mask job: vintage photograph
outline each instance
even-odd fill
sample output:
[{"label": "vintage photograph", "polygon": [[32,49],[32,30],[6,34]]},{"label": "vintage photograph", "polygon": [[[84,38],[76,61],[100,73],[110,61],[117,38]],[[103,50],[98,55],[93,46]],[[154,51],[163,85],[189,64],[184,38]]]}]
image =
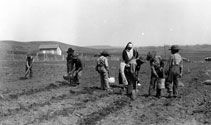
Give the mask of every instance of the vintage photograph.
[{"label": "vintage photograph", "polygon": [[0,125],[211,125],[211,0],[0,0],[0,121]]}]

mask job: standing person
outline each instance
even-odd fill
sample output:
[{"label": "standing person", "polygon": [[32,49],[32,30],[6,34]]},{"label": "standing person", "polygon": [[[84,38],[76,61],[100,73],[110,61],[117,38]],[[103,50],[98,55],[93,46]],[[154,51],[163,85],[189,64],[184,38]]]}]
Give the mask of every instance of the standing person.
[{"label": "standing person", "polygon": [[136,59],[132,59],[128,64],[130,66],[125,67],[125,72],[124,70],[126,78],[128,82],[128,84],[126,88],[127,88],[127,94],[133,99],[137,98],[136,97],[137,84],[138,80],[139,82],[136,70],[137,64]]},{"label": "standing person", "polygon": [[182,76],[183,70],[183,63],[181,55],[180,56],[179,51],[180,49],[178,45],[172,45],[170,49],[169,49],[171,52],[171,54],[166,67],[166,72],[167,76],[166,81],[167,86],[166,84],[168,95],[168,97],[177,97],[178,95],[178,88],[179,78],[183,77]]},{"label": "standing person", "polygon": [[[134,59],[138,58],[139,55],[137,50],[134,49],[133,46],[132,42],[128,42],[128,43],[124,49],[122,53],[122,57],[123,61],[120,63],[119,76],[118,75],[119,79],[119,84],[128,85],[128,82],[125,76],[124,72],[125,66],[129,66],[128,62],[129,63],[132,59]],[[124,90],[124,87],[123,88]]]},{"label": "standing person", "polygon": [[112,89],[110,87],[108,79],[109,79],[109,68],[108,61],[107,57],[110,56],[108,53],[109,52],[103,51],[100,55],[98,59],[97,58],[96,72],[97,70],[100,75],[101,83],[101,89],[105,90],[112,91]]},{"label": "standing person", "polygon": [[149,88],[148,95],[151,96],[152,94],[152,90],[153,92],[156,88],[156,97],[160,97],[161,95],[161,88],[159,88],[157,83],[159,79],[160,78],[164,77],[162,71],[163,73],[164,62],[163,64],[161,56],[158,56],[156,53],[156,51],[151,51],[153,52],[148,52],[147,57],[146,59],[150,62],[151,76]]},{"label": "standing person", "polygon": [[74,50],[72,48],[68,48],[67,54],[68,54],[66,59],[67,61],[67,73],[68,75],[73,68],[73,58]]},{"label": "standing person", "polygon": [[32,69],[33,57],[29,55],[27,55],[26,58],[26,67],[25,72],[26,70],[26,77],[29,73],[29,77],[32,78]]},{"label": "standing person", "polygon": [[139,55],[137,50],[134,49],[133,46],[132,42],[128,42],[128,43],[122,53],[122,57],[123,61],[127,64],[131,61],[130,60],[138,58]]}]

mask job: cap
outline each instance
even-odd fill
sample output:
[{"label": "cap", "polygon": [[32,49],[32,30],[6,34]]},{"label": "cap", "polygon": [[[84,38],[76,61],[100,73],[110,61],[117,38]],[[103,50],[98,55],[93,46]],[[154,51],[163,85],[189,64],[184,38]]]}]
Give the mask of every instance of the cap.
[{"label": "cap", "polygon": [[168,50],[180,50],[179,46],[177,45],[172,45],[170,49]]},{"label": "cap", "polygon": [[110,56],[107,51],[103,51],[103,53],[102,51],[100,55],[106,56]]}]

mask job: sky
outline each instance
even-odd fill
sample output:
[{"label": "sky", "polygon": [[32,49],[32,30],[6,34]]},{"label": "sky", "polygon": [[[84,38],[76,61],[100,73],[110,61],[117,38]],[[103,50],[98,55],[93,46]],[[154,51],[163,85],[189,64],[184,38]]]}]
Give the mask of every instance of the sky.
[{"label": "sky", "polygon": [[182,45],[209,44],[211,41],[211,0],[0,0],[0,40],[13,40],[26,42],[29,41],[49,41],[47,40],[58,41],[72,45],[85,46],[102,45],[121,46],[125,46],[128,42],[132,42],[136,46],[154,46],[171,45],[175,44]]}]

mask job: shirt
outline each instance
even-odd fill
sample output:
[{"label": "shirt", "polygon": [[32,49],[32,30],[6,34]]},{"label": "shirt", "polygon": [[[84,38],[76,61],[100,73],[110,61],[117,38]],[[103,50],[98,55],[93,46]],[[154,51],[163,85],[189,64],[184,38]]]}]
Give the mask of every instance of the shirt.
[{"label": "shirt", "polygon": [[97,60],[97,65],[99,66],[103,66],[107,69],[109,69],[108,62],[107,58],[103,56],[100,56]]},{"label": "shirt", "polygon": [[150,61],[150,65],[155,67],[156,69],[159,68],[160,68],[160,66],[162,58],[161,56],[155,56],[155,58]]},{"label": "shirt", "polygon": [[133,56],[133,49],[129,50],[126,50],[127,56],[128,54],[128,59],[131,60]]},{"label": "shirt", "polygon": [[31,56],[27,56],[26,59],[26,65],[31,66],[33,59],[33,57]]},{"label": "shirt", "polygon": [[73,66],[75,67],[75,71],[79,71],[78,72],[82,70],[83,69],[81,60],[78,58],[74,59],[73,60]]},{"label": "shirt", "polygon": [[177,65],[181,66],[180,67],[180,71],[182,74],[183,70],[183,61],[181,55],[178,53],[174,53],[176,54],[171,54],[171,55],[168,61],[166,68],[166,72],[168,72],[172,66]]},{"label": "shirt", "polygon": [[158,76],[159,71],[160,73],[161,65],[162,57],[160,56],[155,56],[155,58],[154,58],[150,61],[151,71],[152,76]]},{"label": "shirt", "polygon": [[170,66],[177,65],[181,65],[182,63],[182,58],[180,54],[176,53],[174,54],[173,54],[170,56],[169,63]]},{"label": "shirt", "polygon": [[68,73],[74,71],[78,71],[78,72],[82,70],[83,68],[82,63],[80,59],[81,58],[76,57],[78,58],[73,58],[73,56],[72,55],[68,55],[67,58],[67,71]]},{"label": "shirt", "polygon": [[[131,59],[136,58],[139,56],[138,51],[134,50],[136,49],[131,49],[130,53],[127,49],[124,49],[122,53],[122,58],[127,65]],[[132,54],[132,58],[131,56]],[[129,56],[130,56],[130,57],[129,58]]]}]

